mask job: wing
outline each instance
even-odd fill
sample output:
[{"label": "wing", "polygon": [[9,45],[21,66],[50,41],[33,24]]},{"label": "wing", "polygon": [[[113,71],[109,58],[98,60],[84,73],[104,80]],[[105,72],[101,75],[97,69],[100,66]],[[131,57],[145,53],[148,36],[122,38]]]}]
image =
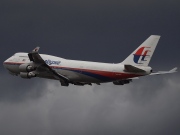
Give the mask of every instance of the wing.
[{"label": "wing", "polygon": [[49,73],[49,75],[56,79],[60,80],[62,86],[68,86],[70,82],[68,78],[58,73],[46,64],[45,62],[39,54],[38,52],[40,47],[36,47],[32,52],[28,53],[28,54],[30,61],[33,61],[37,66],[38,64],[36,71],[37,72],[44,72],[44,71]]},{"label": "wing", "polygon": [[149,74],[150,75],[157,75],[166,74],[173,73],[177,72],[177,67],[174,68],[168,71],[160,71]]}]

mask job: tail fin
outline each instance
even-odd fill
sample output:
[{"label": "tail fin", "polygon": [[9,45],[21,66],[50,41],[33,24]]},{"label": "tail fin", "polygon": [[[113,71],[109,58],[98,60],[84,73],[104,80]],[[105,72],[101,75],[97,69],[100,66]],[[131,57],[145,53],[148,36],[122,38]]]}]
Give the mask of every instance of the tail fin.
[{"label": "tail fin", "polygon": [[148,65],[151,59],[155,49],[160,38],[160,36],[156,35],[152,35],[147,39],[132,53],[121,63],[124,64],[139,65],[145,66],[149,66]]}]

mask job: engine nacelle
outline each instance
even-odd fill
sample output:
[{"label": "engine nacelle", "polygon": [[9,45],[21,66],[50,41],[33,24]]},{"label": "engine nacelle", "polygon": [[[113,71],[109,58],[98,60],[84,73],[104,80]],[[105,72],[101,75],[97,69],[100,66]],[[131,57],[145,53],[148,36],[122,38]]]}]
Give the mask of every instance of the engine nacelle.
[{"label": "engine nacelle", "polygon": [[118,80],[113,82],[114,85],[122,85],[130,83],[132,80],[130,79],[128,80]]},{"label": "engine nacelle", "polygon": [[33,77],[36,77],[36,74],[33,72],[27,72],[29,73],[25,72],[20,72],[20,76],[23,78],[28,78],[29,79]]},{"label": "engine nacelle", "polygon": [[19,67],[20,72],[30,72],[34,70],[35,70],[34,66],[31,65],[33,64],[28,63],[26,64],[21,64]]}]

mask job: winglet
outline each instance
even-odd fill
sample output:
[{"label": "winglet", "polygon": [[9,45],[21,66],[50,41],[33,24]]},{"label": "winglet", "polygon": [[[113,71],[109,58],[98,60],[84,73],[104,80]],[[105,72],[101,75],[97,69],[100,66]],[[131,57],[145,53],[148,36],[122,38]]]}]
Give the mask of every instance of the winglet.
[{"label": "winglet", "polygon": [[178,68],[176,67],[172,69],[168,72],[174,73],[175,71],[176,73]]},{"label": "winglet", "polygon": [[29,56],[30,61],[34,61],[33,55],[31,54],[37,54],[40,48],[41,47],[36,47],[36,48],[31,51],[33,52],[28,53],[28,58]]},{"label": "winglet", "polygon": [[40,48],[41,47],[36,47],[35,50],[34,48],[32,52],[38,52]]}]

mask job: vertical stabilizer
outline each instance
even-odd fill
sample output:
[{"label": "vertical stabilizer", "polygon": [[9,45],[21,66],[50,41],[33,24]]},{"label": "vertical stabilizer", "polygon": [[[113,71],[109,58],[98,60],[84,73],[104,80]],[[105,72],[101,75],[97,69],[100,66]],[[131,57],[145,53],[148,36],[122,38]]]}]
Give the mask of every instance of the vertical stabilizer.
[{"label": "vertical stabilizer", "polygon": [[121,63],[124,64],[139,65],[145,66],[149,66],[148,65],[151,59],[155,49],[160,38],[160,36],[158,35],[152,35],[147,39],[132,53]]}]

